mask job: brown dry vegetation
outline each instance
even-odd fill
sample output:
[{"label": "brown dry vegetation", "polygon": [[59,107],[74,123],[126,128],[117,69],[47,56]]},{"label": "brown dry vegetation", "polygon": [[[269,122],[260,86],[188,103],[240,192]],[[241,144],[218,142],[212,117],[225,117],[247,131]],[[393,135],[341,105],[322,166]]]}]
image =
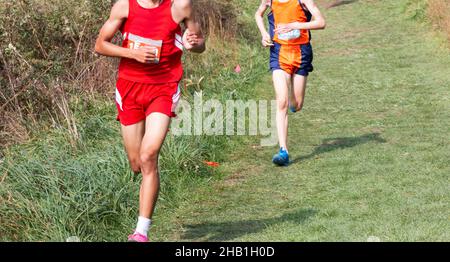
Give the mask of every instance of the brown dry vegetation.
[{"label": "brown dry vegetation", "polygon": [[446,0],[429,0],[428,3],[428,8],[427,13],[434,26],[435,26],[440,30],[441,30],[445,33],[449,40],[450,42],[450,1]]}]

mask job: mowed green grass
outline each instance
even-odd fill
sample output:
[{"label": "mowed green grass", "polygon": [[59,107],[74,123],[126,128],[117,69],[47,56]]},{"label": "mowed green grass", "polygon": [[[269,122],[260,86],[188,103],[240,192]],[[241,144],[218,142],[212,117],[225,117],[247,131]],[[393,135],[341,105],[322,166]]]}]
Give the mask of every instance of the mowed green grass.
[{"label": "mowed green grass", "polygon": [[[290,150],[293,163],[287,168],[274,167],[270,161],[277,148],[255,148],[260,140],[249,137],[242,146],[237,146],[221,168],[222,172],[228,174],[225,180],[213,183],[213,187],[199,188],[191,201],[179,207],[174,218],[164,223],[178,226],[173,235],[155,235],[157,240],[210,241],[366,241],[372,235],[383,241],[450,241],[450,53],[437,34],[405,16],[406,1],[358,1],[325,11],[328,23],[326,31],[313,33],[316,71],[311,75],[304,111],[290,116]],[[270,74],[254,84],[259,96],[268,99],[273,98]],[[268,57],[267,50],[259,49],[260,55]],[[266,64],[262,64],[258,71],[266,70]],[[250,1],[249,5],[257,6],[257,1]]]}]

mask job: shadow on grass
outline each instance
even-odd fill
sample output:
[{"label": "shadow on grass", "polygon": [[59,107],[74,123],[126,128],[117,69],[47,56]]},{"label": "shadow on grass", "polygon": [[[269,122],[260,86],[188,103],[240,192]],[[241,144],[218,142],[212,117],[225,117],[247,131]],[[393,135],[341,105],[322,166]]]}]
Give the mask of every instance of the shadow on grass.
[{"label": "shadow on grass", "polygon": [[317,211],[313,209],[301,209],[294,212],[286,213],[280,216],[271,218],[228,222],[218,223],[203,223],[192,225],[185,225],[186,232],[183,234],[182,239],[188,239],[206,241],[226,241],[233,240],[242,236],[259,232],[270,226],[286,222],[295,222],[299,224],[303,223],[315,215]]},{"label": "shadow on grass", "polygon": [[380,137],[380,133],[371,133],[360,136],[356,137],[329,138],[322,141],[322,144],[315,148],[313,152],[307,155],[299,157],[291,161],[290,165],[294,164],[301,161],[307,160],[313,158],[318,155],[340,149],[352,148],[353,147],[371,142],[384,143],[388,141]]},{"label": "shadow on grass", "polygon": [[333,2],[327,6],[326,7],[327,9],[337,7],[343,5],[351,4],[358,1],[359,0],[337,0]]}]

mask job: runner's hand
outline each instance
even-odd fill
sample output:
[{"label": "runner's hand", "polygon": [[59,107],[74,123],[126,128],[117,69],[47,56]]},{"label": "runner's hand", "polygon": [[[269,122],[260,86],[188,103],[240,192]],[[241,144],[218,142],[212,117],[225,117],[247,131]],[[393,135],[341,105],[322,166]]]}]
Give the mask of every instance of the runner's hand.
[{"label": "runner's hand", "polygon": [[282,34],[287,33],[295,29],[293,26],[293,23],[289,23],[291,24],[278,24],[278,25],[275,30],[275,33],[278,34]]},{"label": "runner's hand", "polygon": [[266,34],[263,35],[262,40],[262,45],[265,47],[269,47],[274,45],[270,36],[267,32]]},{"label": "runner's hand", "polygon": [[189,31],[189,29],[186,29],[185,33],[183,35],[183,46],[188,50],[190,50],[197,46],[199,46],[203,41],[203,39],[196,34]]},{"label": "runner's hand", "polygon": [[133,58],[137,61],[141,63],[153,63],[156,61],[157,55],[156,57],[157,48],[149,46],[144,46],[132,51]]}]

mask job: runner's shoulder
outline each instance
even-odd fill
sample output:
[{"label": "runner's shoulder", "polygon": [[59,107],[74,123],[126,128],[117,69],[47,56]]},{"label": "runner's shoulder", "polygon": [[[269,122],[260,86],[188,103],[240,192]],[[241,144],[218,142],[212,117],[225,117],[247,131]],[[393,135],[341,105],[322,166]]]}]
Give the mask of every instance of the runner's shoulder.
[{"label": "runner's shoulder", "polygon": [[129,17],[128,16],[129,10],[129,0],[118,0],[113,6],[111,12],[111,17],[120,18],[120,19]]},{"label": "runner's shoulder", "polygon": [[181,10],[185,10],[192,7],[192,0],[173,0],[173,6],[177,9],[181,11]]},{"label": "runner's shoulder", "polygon": [[172,14],[175,21],[182,21],[186,18],[191,16],[192,14],[192,6],[193,4],[191,0],[172,0]]}]

